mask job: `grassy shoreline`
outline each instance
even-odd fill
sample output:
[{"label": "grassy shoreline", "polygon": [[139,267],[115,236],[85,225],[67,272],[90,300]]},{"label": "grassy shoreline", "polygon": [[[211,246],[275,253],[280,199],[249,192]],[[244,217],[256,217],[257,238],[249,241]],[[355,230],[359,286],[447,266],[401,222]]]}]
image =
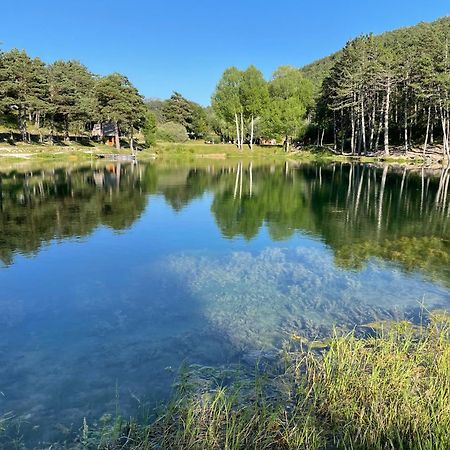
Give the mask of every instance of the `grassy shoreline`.
[{"label": "grassy shoreline", "polygon": [[147,425],[132,421],[118,422],[90,434],[85,428],[84,443],[99,448],[160,449],[226,449],[230,450],[259,449],[303,449],[314,450],[336,448],[385,449],[389,448],[436,449],[450,448],[450,316],[441,310],[432,314],[426,326],[415,326],[408,322],[376,324],[370,325],[373,334],[360,339],[353,333],[332,336],[321,350],[295,335],[293,345],[283,351],[282,367],[263,366],[246,380],[227,375],[220,381],[209,375],[208,382],[197,374],[183,373],[174,398],[157,420]]},{"label": "grassy shoreline", "polygon": [[[381,449],[438,450],[450,447],[450,315],[444,310],[433,311],[425,324],[417,325],[407,322],[383,322],[364,326],[365,335],[336,333],[320,345],[294,335],[290,343],[283,349],[277,362],[260,362],[256,370],[245,372],[231,369],[193,368],[181,371],[173,399],[162,409],[156,419],[139,420],[105,416],[93,424],[85,419],[76,439],[38,448],[53,449],[74,449],[142,450],[153,449],[231,450],[276,450]],[[7,430],[0,437],[0,446],[6,442]],[[0,426],[6,428],[7,419]]]},{"label": "grassy shoreline", "polygon": [[80,441],[90,448],[127,449],[191,449],[195,450],[294,449],[314,450],[338,448],[351,449],[450,449],[450,317],[444,310],[431,313],[429,324],[417,326],[407,322],[370,324],[371,334],[361,338],[352,333],[332,336],[321,350],[297,336],[293,338],[294,344],[284,350],[281,366],[275,368],[263,365],[247,380],[225,374],[221,381],[210,375],[204,379],[198,374],[182,373],[175,396],[156,421],[146,425],[131,421],[116,420],[113,425],[90,431],[87,423]]},{"label": "grassy shoreline", "polygon": [[[443,164],[437,159],[430,159],[424,160],[418,152],[405,155],[394,152],[392,156],[387,156],[379,154],[371,156],[357,156],[336,154],[325,148],[310,147],[285,153],[281,146],[265,147],[255,146],[253,151],[246,148],[240,152],[233,144],[208,144],[193,142],[177,144],[160,142],[150,149],[144,148],[140,149],[136,152],[138,160],[145,161],[156,159],[173,160],[187,160],[194,161],[199,159],[212,160],[279,160],[339,162],[357,161],[362,162],[387,163],[406,165],[417,165],[438,166]],[[103,157],[107,159],[111,154],[130,155],[130,148],[124,148],[117,150],[106,145],[89,143],[89,145],[72,142],[64,145],[32,144],[21,144],[11,145],[5,144],[0,146],[0,164],[29,161],[37,162],[42,161],[87,161]]]}]

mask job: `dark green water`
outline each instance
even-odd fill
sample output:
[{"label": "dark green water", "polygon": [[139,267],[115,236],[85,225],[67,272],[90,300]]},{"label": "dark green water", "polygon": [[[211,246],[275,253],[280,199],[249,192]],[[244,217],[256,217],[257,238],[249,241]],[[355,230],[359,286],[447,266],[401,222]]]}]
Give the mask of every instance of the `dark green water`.
[{"label": "dark green water", "polygon": [[254,363],[260,350],[270,351],[293,333],[312,338],[327,335],[335,325],[346,329],[379,319],[417,318],[423,303],[427,309],[450,307],[450,215],[448,176],[445,172],[411,171],[358,164],[300,165],[215,162],[209,166],[204,162],[199,166],[150,164],[107,166],[101,164],[58,168],[42,166],[32,170],[12,169],[0,171],[0,415],[10,412],[22,423],[20,431],[27,442],[49,441],[69,436],[80,427],[84,416],[90,421],[107,413],[137,414],[144,406],[167,400],[176,372],[183,362],[213,366]]}]

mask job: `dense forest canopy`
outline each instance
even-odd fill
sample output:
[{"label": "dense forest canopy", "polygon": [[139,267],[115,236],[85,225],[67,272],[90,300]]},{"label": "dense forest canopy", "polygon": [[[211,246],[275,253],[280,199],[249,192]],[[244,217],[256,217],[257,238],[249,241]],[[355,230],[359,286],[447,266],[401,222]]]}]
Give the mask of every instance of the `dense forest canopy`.
[{"label": "dense forest canopy", "polygon": [[77,61],[58,61],[49,65],[18,50],[0,53],[0,122],[4,128],[18,130],[21,140],[30,141],[30,128],[40,136],[40,140],[52,143],[56,132],[68,140],[71,134],[88,136],[94,124],[107,122],[115,124],[116,143],[120,143],[119,134],[128,138],[132,148],[135,130],[143,131],[147,144],[152,146],[157,140],[179,142],[196,139],[214,142],[232,142],[241,150],[246,143],[251,150],[254,143],[271,144],[284,142],[287,151],[290,144],[328,146],[336,152],[367,155],[381,153],[388,155],[393,148],[406,151],[420,148],[421,153],[439,153],[443,159],[450,158],[450,58],[449,54],[450,18],[443,18],[433,22],[388,32],[378,36],[363,35],[347,43],[342,50],[299,69],[291,66],[280,66],[268,81],[254,65],[242,70],[232,66],[225,70],[211,97],[211,106],[204,107],[176,92],[167,100],[151,99],[145,100],[127,78],[120,74],[98,77]]},{"label": "dense forest canopy", "polygon": [[[41,143],[46,141],[52,144],[56,135],[62,133],[65,141],[69,140],[71,133],[78,136],[88,135],[95,123],[113,123],[117,134],[129,135],[131,147],[133,140],[133,131],[144,124],[146,111],[141,95],[125,76],[116,73],[103,77],[93,75],[87,68],[77,61],[57,61],[52,64],[45,64],[38,58],[31,58],[26,52],[14,49],[8,52],[0,53],[0,124],[11,131],[10,140],[14,141],[13,131],[18,130],[23,141],[31,142],[31,131],[38,134]],[[116,144],[121,145],[118,138]]]}]

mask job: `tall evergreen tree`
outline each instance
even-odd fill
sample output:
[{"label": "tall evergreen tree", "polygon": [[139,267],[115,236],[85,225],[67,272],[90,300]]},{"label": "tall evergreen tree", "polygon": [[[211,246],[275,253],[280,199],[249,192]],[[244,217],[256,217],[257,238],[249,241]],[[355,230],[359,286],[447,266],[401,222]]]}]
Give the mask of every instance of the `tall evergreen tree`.
[{"label": "tall evergreen tree", "polygon": [[141,126],[145,119],[146,109],[142,97],[137,90],[126,77],[118,73],[114,73],[98,80],[95,87],[95,91],[97,99],[99,115],[102,121],[107,122],[113,122],[115,129],[115,142],[116,148],[120,149],[120,128],[129,133],[131,150],[134,151],[133,141],[134,139],[134,129]]},{"label": "tall evergreen tree", "polygon": [[19,130],[24,141],[30,140],[27,131],[27,123],[29,119],[29,115],[37,105],[41,104],[47,93],[47,88],[45,64],[38,58],[31,59],[25,52],[14,49],[0,55],[0,107],[2,111],[12,113],[16,116]]},{"label": "tall evergreen tree", "polygon": [[48,75],[49,93],[47,109],[50,114],[51,128],[53,131],[55,121],[61,124],[64,131],[64,136],[65,140],[69,140],[69,127],[74,121],[78,121],[83,124],[94,119],[94,112],[96,104],[93,90],[95,82],[92,74],[83,65],[76,61],[58,61],[48,66]]}]

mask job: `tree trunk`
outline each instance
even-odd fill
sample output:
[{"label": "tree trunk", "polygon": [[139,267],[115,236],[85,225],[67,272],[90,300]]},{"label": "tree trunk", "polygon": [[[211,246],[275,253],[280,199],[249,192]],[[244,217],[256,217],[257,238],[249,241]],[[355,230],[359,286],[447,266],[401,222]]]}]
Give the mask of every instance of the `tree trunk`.
[{"label": "tree trunk", "polygon": [[18,122],[19,128],[21,135],[22,141],[26,142],[27,140],[27,134],[26,117],[26,113],[25,109],[21,106],[19,107],[18,116]]},{"label": "tree trunk", "polygon": [[117,121],[114,122],[115,130],[115,147],[116,149],[120,149],[120,139],[119,126]]},{"label": "tree trunk", "polygon": [[355,119],[354,108],[352,105],[351,112],[351,154],[354,155],[355,145]]},{"label": "tree trunk", "polygon": [[69,141],[69,121],[67,116],[65,116],[64,121],[64,141],[67,142]]},{"label": "tree trunk", "polygon": [[357,121],[357,129],[356,133],[357,139],[357,154],[360,155],[361,155],[362,138],[362,134],[361,117],[359,113],[358,112]]},{"label": "tree trunk", "polygon": [[391,81],[389,77],[387,81],[386,92],[385,112],[384,115],[384,151],[385,155],[389,155],[389,113],[390,103],[391,85]]},{"label": "tree trunk", "polygon": [[133,127],[131,127],[130,132],[130,146],[131,154],[134,155],[135,153],[134,144],[134,140]]},{"label": "tree trunk", "polygon": [[376,101],[374,101],[373,104],[371,121],[370,126],[370,130],[369,147],[369,151],[373,152],[374,146],[375,131],[376,119]]},{"label": "tree trunk", "polygon": [[426,126],[425,140],[423,150],[423,157],[425,157],[427,148],[429,132],[430,128],[431,109],[431,106],[428,107],[427,128]]},{"label": "tree trunk", "polygon": [[284,148],[285,152],[289,152],[289,136],[286,135],[286,137],[284,143]]},{"label": "tree trunk", "polygon": [[433,120],[430,126],[430,145],[434,146],[434,122]]},{"label": "tree trunk", "polygon": [[363,151],[365,155],[367,152],[366,139],[365,120],[364,98],[364,96],[362,96],[361,101],[361,127],[362,139]]},{"label": "tree trunk", "polygon": [[382,131],[384,125],[383,122],[383,117],[385,105],[385,100],[383,100],[380,111],[380,117],[378,122],[377,133],[375,141],[374,148],[375,152],[377,152],[379,147],[379,143],[381,135],[381,131]]},{"label": "tree trunk", "polygon": [[336,153],[337,149],[337,137],[336,120],[336,113],[333,109],[333,149]]},{"label": "tree trunk", "polygon": [[447,120],[444,109],[441,105],[440,110],[441,121],[443,136],[443,152],[445,156],[447,153],[448,140],[447,133]]},{"label": "tree trunk", "polygon": [[449,108],[447,105],[446,110],[446,123],[447,127],[446,132],[446,150],[447,150],[446,154],[448,159],[447,163],[450,163],[450,144],[449,140],[450,132],[450,121],[449,112]]},{"label": "tree trunk", "polygon": [[50,141],[50,145],[53,145],[54,143],[54,114],[52,114],[50,122],[50,135],[49,137]]},{"label": "tree trunk", "polygon": [[405,152],[409,151],[408,150],[408,106],[407,91],[405,94],[405,102],[404,109],[405,107],[404,114],[404,140]]}]

